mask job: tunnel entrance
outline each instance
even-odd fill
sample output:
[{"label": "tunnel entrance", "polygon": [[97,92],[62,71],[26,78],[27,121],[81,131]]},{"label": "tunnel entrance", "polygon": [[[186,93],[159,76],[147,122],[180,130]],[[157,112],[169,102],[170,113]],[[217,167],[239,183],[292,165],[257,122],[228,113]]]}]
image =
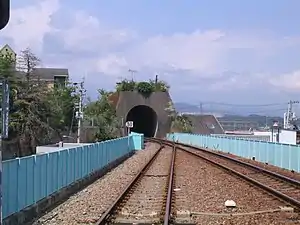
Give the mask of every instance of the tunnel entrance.
[{"label": "tunnel entrance", "polygon": [[126,121],[133,121],[133,129],[132,127],[130,131],[138,133],[143,133],[145,137],[154,137],[156,133],[158,121],[157,115],[155,111],[150,107],[145,105],[140,105],[133,107],[128,113],[126,119]]}]

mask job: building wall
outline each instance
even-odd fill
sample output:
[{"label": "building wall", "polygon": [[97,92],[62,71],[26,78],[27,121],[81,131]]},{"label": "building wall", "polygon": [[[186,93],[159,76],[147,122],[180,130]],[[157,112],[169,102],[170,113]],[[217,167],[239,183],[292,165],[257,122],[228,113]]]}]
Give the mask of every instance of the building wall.
[{"label": "building wall", "polygon": [[10,56],[11,58],[14,62],[12,66],[13,66],[14,69],[16,66],[16,53],[7,45],[6,45],[1,49],[0,53],[1,57]]},{"label": "building wall", "polygon": [[0,53],[2,57],[3,56],[9,56],[9,54],[12,58],[12,60],[16,61],[16,54],[7,44],[6,46],[2,48]]},{"label": "building wall", "polygon": [[[215,135],[214,136],[222,137],[235,138],[239,139],[263,141],[272,142],[277,142],[277,133],[275,132],[274,131],[272,135],[272,131],[254,131],[252,135],[251,134],[247,135],[230,134],[226,134],[222,135],[221,134]],[[279,137],[279,143],[286,144],[290,144],[294,145],[296,144],[297,136],[297,132],[292,130],[280,130]],[[272,137],[273,134],[273,139]]]},{"label": "building wall", "polygon": [[[280,130],[279,133],[279,143],[287,144],[291,144],[295,145],[296,143],[297,136],[297,132],[292,130]],[[276,132],[277,131],[273,132],[273,139],[272,136],[272,131],[258,131],[254,132],[254,135],[265,136],[269,136],[270,138],[270,142],[276,142],[276,136],[277,136]]]},{"label": "building wall", "polygon": [[297,134],[297,132],[292,130],[281,130],[280,133],[279,137],[279,141],[280,143],[289,144],[296,144]]},{"label": "building wall", "polygon": [[54,87],[54,83],[52,82],[48,82],[50,83],[47,83],[48,88],[50,89]]},{"label": "building wall", "polygon": [[252,135],[254,134],[246,135],[230,134],[219,134],[215,135],[210,135],[213,136],[224,137],[240,139],[248,140],[265,141],[269,142],[270,140],[270,135]]}]

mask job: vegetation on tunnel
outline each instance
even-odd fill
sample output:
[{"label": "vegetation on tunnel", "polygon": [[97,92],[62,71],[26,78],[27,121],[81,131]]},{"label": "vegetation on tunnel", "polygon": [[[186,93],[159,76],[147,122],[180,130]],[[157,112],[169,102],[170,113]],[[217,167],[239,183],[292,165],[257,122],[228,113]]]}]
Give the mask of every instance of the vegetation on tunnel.
[{"label": "vegetation on tunnel", "polygon": [[164,92],[168,91],[170,87],[165,81],[159,80],[154,80],[150,79],[147,83],[146,81],[138,82],[131,80],[124,79],[116,84],[116,88],[117,92],[126,91],[136,91],[146,98],[147,98],[154,92],[155,92],[159,91]]}]

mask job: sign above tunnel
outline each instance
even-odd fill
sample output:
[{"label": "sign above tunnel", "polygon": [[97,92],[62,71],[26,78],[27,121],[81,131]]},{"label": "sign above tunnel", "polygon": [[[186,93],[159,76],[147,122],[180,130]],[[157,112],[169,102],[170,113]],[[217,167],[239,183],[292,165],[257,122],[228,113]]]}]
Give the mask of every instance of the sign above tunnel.
[{"label": "sign above tunnel", "polygon": [[128,121],[125,123],[126,127],[131,128],[133,128],[133,121]]}]

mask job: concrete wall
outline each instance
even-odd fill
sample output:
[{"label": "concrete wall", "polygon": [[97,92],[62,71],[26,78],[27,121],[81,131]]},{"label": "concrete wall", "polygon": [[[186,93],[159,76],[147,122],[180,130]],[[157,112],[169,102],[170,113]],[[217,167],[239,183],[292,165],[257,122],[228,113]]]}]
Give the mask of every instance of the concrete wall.
[{"label": "concrete wall", "polygon": [[126,118],[129,111],[134,107],[140,105],[145,105],[151,107],[156,113],[158,117],[158,128],[157,132],[156,137],[161,137],[161,138],[165,137],[168,132],[170,132],[171,124],[171,120],[168,115],[165,109],[168,105],[168,103],[172,101],[170,96],[168,92],[155,92],[151,94],[148,98],[143,97],[142,95],[137,92],[125,91],[127,92],[120,92],[118,100],[116,107],[117,116],[124,119],[124,125],[125,127]]}]

